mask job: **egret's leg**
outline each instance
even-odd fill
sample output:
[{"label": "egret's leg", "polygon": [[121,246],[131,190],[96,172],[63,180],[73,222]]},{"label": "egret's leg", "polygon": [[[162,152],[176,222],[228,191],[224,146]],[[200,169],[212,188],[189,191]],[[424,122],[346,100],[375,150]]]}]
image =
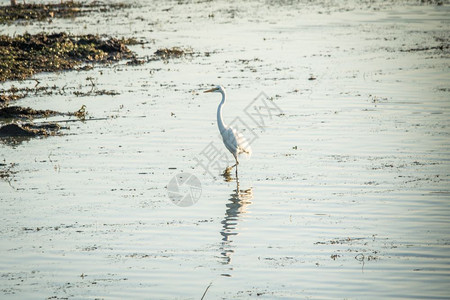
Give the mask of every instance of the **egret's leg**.
[{"label": "egret's leg", "polygon": [[236,167],[236,177],[237,175],[237,165],[239,165],[239,162],[236,156],[234,156],[235,158],[236,163],[232,166],[227,167],[224,172],[224,174],[229,174],[234,167]]},{"label": "egret's leg", "polygon": [[236,180],[238,183],[238,168],[239,162],[237,158],[237,156],[235,157],[236,163],[235,165],[236,169]]},{"label": "egret's leg", "polygon": [[239,164],[237,157],[235,157],[235,159],[236,163],[232,166],[230,166],[226,168],[226,172],[230,172],[235,166],[237,169],[237,165]]}]

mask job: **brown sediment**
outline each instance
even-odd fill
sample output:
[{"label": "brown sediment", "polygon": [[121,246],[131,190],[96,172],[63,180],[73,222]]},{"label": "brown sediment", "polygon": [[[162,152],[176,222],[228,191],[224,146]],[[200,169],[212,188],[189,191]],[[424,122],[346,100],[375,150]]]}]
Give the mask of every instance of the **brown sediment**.
[{"label": "brown sediment", "polygon": [[58,124],[54,123],[39,124],[39,125],[31,123],[25,123],[21,124],[14,123],[8,124],[0,127],[0,137],[24,137],[47,136],[56,135],[59,133],[60,127]]},{"label": "brown sediment", "polygon": [[12,170],[16,164],[14,163],[7,164],[5,163],[0,163],[0,179],[9,180],[16,172]]},{"label": "brown sediment", "polygon": [[[58,115],[73,116],[77,117],[79,120],[84,121],[87,115],[86,107],[84,104],[80,109],[74,112],[61,113],[61,112],[50,110],[37,110],[27,107],[14,106],[6,107],[0,109],[0,121],[3,119],[12,119],[13,122],[0,126],[0,139],[8,138],[21,137],[52,136],[57,135],[60,133],[61,126],[55,122],[47,122],[36,124],[31,121],[35,118],[45,118]],[[23,123],[17,120],[25,119],[29,122]]]},{"label": "brown sediment", "polygon": [[171,48],[167,48],[159,49],[153,54],[157,57],[164,60],[166,59],[173,58],[179,58],[188,55],[192,55],[193,53],[191,49],[184,49],[177,47],[173,47]]},{"label": "brown sediment", "polygon": [[50,110],[35,110],[31,108],[27,107],[15,106],[9,106],[0,109],[0,119],[2,118],[6,119],[19,118],[26,118],[28,119],[36,117],[48,117],[58,115],[62,114],[61,113],[56,111]]},{"label": "brown sediment", "polygon": [[55,85],[51,86],[37,86],[41,83],[36,79],[37,84],[33,87],[22,87],[16,88],[18,87],[13,86],[7,89],[0,89],[0,108],[4,107],[9,105],[11,101],[18,100],[24,98],[30,94],[39,95],[51,95],[56,92],[60,94],[65,92],[65,87],[60,88]]},{"label": "brown sediment", "polygon": [[131,5],[123,3],[104,3],[97,1],[92,1],[91,3],[87,3],[71,1],[60,2],[62,3],[44,4],[25,4],[17,3],[14,5],[0,6],[0,24],[6,24],[18,21],[48,21],[54,18],[73,18],[93,12],[107,12],[131,7]]},{"label": "brown sediment", "polygon": [[[124,39],[110,38],[104,38],[97,35],[72,35],[63,32],[54,34],[41,33],[33,35],[29,34],[19,35],[12,37],[0,34],[0,82],[8,80],[22,80],[40,72],[51,72],[75,69],[85,63],[109,63],[124,59],[136,59],[135,55],[126,45],[139,43],[133,38]],[[34,118],[44,118],[57,115],[66,115],[75,116],[82,120],[86,118],[85,106],[76,112],[68,113],[63,113],[51,110],[36,110],[28,107],[8,106],[11,101],[26,97],[30,93],[52,93],[58,87],[38,87],[38,80],[34,88],[19,88],[13,87],[0,91],[0,118],[12,123],[0,126],[0,138],[46,136],[59,134],[60,126],[54,123],[47,123],[38,125],[31,123],[21,123],[16,121],[25,119],[30,120]],[[94,90],[95,94],[106,95],[118,94],[113,91],[100,91]]]},{"label": "brown sediment", "polygon": [[119,39],[110,37],[105,39],[97,35],[71,35],[64,32],[51,34],[41,33],[34,35],[29,34],[19,35],[12,37],[5,35],[0,35],[0,82],[8,80],[22,80],[32,76],[33,74],[41,72],[52,72],[73,69],[80,64],[93,62],[106,63],[116,61],[123,59],[133,59],[136,55],[126,46],[136,42],[135,39]]},{"label": "brown sediment", "polygon": [[25,95],[23,94],[5,93],[4,93],[0,95],[0,107],[6,106],[11,101],[20,99],[25,97]]}]

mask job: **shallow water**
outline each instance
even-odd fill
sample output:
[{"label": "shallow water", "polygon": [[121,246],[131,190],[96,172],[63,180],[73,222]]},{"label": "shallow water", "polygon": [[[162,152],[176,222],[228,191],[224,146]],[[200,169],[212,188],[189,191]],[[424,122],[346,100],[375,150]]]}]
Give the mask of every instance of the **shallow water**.
[{"label": "shallow water", "polygon": [[[450,273],[450,188],[449,16],[450,6],[372,3],[370,7],[358,2],[334,3],[224,2],[165,2],[147,3],[116,13],[101,13],[69,20],[1,27],[2,34],[65,30],[74,33],[95,33],[136,37],[148,43],[132,47],[142,57],[150,56],[159,48],[177,46],[194,50],[194,56],[128,67],[124,62],[111,66],[97,66],[92,70],[35,75],[42,85],[66,86],[65,92],[51,95],[32,95],[17,103],[39,109],[75,111],[85,104],[90,117],[100,120],[60,123],[69,127],[62,136],[28,140],[16,145],[0,143],[0,157],[3,163],[16,163],[11,181],[0,181],[1,199],[0,291],[4,299],[59,298],[110,298],[200,299],[211,282],[204,299],[264,298],[268,299],[385,298],[448,298]],[[235,181],[227,182],[214,167],[204,169],[197,163],[211,144],[225,153],[214,118],[220,95],[200,93],[218,83],[226,86],[229,98],[223,111],[228,124],[238,117],[248,126],[244,133],[252,141],[253,155],[239,164],[239,193]],[[168,197],[167,184],[179,172],[194,174],[201,181],[201,198],[190,207],[176,207]],[[245,112],[253,112],[258,98],[273,107],[272,114],[251,118]],[[72,92],[95,90],[116,91],[120,94],[78,97]],[[36,82],[32,80],[13,85],[34,86]]]}]

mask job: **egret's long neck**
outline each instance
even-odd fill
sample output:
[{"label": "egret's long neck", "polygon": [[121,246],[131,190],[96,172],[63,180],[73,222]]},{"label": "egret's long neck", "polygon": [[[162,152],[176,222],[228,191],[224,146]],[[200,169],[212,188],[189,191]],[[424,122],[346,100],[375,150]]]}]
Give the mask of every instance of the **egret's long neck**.
[{"label": "egret's long neck", "polygon": [[226,124],[224,123],[222,115],[222,108],[225,103],[226,99],[226,95],[225,92],[221,92],[222,96],[222,99],[218,107],[217,112],[217,122],[220,133],[224,132],[226,128]]}]

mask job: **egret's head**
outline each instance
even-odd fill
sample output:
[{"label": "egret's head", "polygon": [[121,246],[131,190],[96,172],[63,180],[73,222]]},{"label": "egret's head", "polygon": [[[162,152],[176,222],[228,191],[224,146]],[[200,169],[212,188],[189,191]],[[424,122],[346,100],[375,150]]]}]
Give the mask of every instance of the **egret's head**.
[{"label": "egret's head", "polygon": [[214,92],[223,93],[224,93],[224,88],[221,86],[219,85],[211,89],[204,91],[204,93]]}]

